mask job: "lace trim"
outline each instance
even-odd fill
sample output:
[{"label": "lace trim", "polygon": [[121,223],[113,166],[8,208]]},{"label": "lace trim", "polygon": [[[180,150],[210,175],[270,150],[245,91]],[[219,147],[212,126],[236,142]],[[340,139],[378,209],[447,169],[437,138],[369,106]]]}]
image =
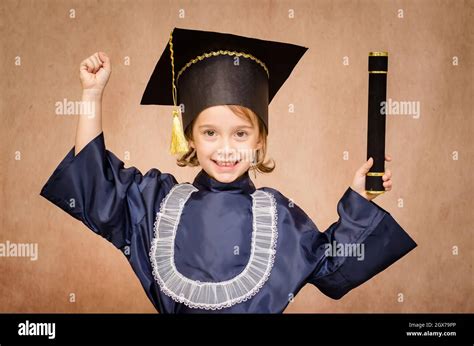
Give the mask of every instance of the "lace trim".
[{"label": "lace trim", "polygon": [[211,310],[226,308],[245,301],[257,294],[260,289],[268,279],[274,263],[278,233],[276,204],[274,196],[268,192],[257,190],[252,194],[253,227],[250,260],[242,272],[230,280],[218,282],[202,282],[185,277],[177,270],[174,260],[174,245],[176,232],[184,205],[191,194],[197,190],[192,184],[176,184],[160,204],[160,210],[157,214],[154,225],[154,237],[149,255],[152,263],[154,277],[163,292],[177,302],[182,303],[192,308]]}]

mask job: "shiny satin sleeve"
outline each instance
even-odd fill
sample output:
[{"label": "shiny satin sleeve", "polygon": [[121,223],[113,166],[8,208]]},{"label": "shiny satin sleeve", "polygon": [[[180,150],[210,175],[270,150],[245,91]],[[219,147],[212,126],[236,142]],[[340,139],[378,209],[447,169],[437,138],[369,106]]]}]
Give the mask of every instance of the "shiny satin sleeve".
[{"label": "shiny satin sleeve", "polygon": [[[337,205],[339,220],[331,225],[325,232],[313,237],[311,248],[316,261],[314,270],[307,281],[313,284],[324,294],[334,299],[339,299],[351,290],[365,282],[391,265],[416,247],[416,243],[395,220],[390,214],[372,201],[369,201],[349,187]],[[356,250],[352,254],[348,251],[338,254],[334,249],[350,248],[349,244],[354,250],[358,247],[361,255],[356,255]]]},{"label": "shiny satin sleeve", "polygon": [[101,132],[81,150],[76,157],[74,146],[67,154],[55,170],[42,189],[40,195],[83,223],[94,232],[108,240],[116,247],[120,249],[130,244],[133,226],[143,218],[147,210],[146,203],[151,203],[149,198],[143,198],[143,193],[149,184],[155,189],[161,189],[169,191],[176,181],[172,175],[162,173],[156,169],[151,169],[144,175],[135,167],[124,168],[124,163],[113,154],[105,148],[104,136]]}]

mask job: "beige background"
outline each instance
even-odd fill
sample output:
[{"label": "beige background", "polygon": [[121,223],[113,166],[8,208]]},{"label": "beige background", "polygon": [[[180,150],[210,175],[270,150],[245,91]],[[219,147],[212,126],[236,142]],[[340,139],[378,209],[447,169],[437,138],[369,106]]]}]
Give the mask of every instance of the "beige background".
[{"label": "beige background", "polygon": [[[137,166],[143,173],[153,167],[173,174],[180,182],[191,181],[199,169],[179,168],[167,152],[171,125],[170,107],[139,106],[141,95],[173,27],[218,31],[299,44],[310,48],[270,106],[269,154],[278,162],[274,173],[254,179],[256,185],[274,187],[292,199],[308,213],[322,232],[337,219],[336,204],[350,184],[355,170],[365,161],[367,102],[367,53],[372,50],[389,50],[388,98],[421,102],[421,115],[418,120],[408,116],[389,116],[387,127],[387,152],[395,159],[387,165],[393,172],[394,190],[377,198],[375,202],[390,212],[420,246],[389,268],[338,301],[326,297],[313,286],[307,285],[287,308],[286,312],[473,312],[473,248],[472,119],[473,1],[309,1],[2,1],[0,5],[1,57],[1,156],[0,241],[39,243],[39,259],[35,262],[25,258],[0,258],[0,312],[155,312],[124,256],[110,244],[90,231],[82,224],[39,196],[40,189],[74,143],[76,117],[55,115],[55,103],[64,99],[78,101],[81,94],[78,72],[79,61],[99,50],[107,52],[113,62],[113,72],[104,98],[104,130],[107,148],[123,159],[126,151],[132,156],[125,166]],[[70,8],[76,9],[76,19],[69,19]],[[179,9],[185,9],[185,19],[178,19]],[[69,302],[69,293],[76,294],[76,303]],[[289,9],[294,9],[295,19],[288,19]],[[21,56],[21,66],[15,66],[15,56]],[[295,113],[288,113],[288,104],[294,104]],[[343,56],[349,57],[349,66],[343,66]],[[453,66],[453,56],[459,57],[459,66]],[[452,255],[453,246],[458,246],[459,255]],[[349,152],[349,160],[343,160],[344,150]],[[21,160],[15,160],[16,151],[21,152]],[[404,18],[398,18],[399,9],[403,10]],[[123,65],[128,55],[131,65]],[[453,160],[453,152],[458,152],[458,160]],[[397,204],[403,198],[403,209]]]}]

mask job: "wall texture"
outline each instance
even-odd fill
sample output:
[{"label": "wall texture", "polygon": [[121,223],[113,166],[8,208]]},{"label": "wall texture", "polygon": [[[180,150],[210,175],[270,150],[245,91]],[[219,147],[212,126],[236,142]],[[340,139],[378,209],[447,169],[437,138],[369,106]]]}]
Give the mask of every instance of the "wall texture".
[{"label": "wall texture", "polygon": [[55,102],[80,99],[79,62],[98,50],[105,51],[112,58],[113,72],[105,93],[103,110],[105,139],[107,148],[123,159],[126,151],[131,155],[125,166],[137,166],[143,173],[153,167],[174,174],[179,182],[192,181],[199,169],[179,168],[167,152],[171,125],[170,107],[139,106],[143,90],[173,27],[227,32],[302,45],[310,48],[270,106],[269,154],[278,164],[273,174],[254,178],[255,185],[274,187],[292,199],[308,213],[322,232],[337,219],[336,204],[351,182],[355,170],[365,161],[367,102],[367,53],[372,50],[385,50],[390,53],[388,95],[393,100],[416,101],[421,105],[419,116],[395,115],[388,118],[386,152],[394,157],[387,165],[393,172],[394,189],[374,201],[390,212],[420,246],[389,268],[338,301],[326,297],[313,286],[305,286],[285,312],[473,312],[473,215],[472,211],[473,127],[472,111],[473,1],[178,1],[6,1],[0,2],[1,71],[0,242],[38,243],[39,259],[0,257],[0,312],[155,312],[124,256],[110,244],[90,231],[85,226],[39,196],[40,189],[74,143],[76,116],[55,115]]}]

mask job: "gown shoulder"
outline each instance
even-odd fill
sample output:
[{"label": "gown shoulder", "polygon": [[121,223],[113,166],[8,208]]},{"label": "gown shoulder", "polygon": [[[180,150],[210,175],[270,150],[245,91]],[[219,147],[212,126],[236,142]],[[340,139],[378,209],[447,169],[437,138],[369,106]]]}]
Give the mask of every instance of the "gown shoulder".
[{"label": "gown shoulder", "polygon": [[130,244],[134,225],[138,223],[145,215],[147,208],[147,204],[156,199],[163,198],[177,182],[174,176],[168,173],[163,173],[154,167],[143,174],[135,167],[124,167],[124,162],[106,148],[103,131],[101,132],[76,155],[74,147],[69,151],[56,168],[41,190],[40,195],[86,225],[90,229],[108,240],[116,247],[120,249]]}]

